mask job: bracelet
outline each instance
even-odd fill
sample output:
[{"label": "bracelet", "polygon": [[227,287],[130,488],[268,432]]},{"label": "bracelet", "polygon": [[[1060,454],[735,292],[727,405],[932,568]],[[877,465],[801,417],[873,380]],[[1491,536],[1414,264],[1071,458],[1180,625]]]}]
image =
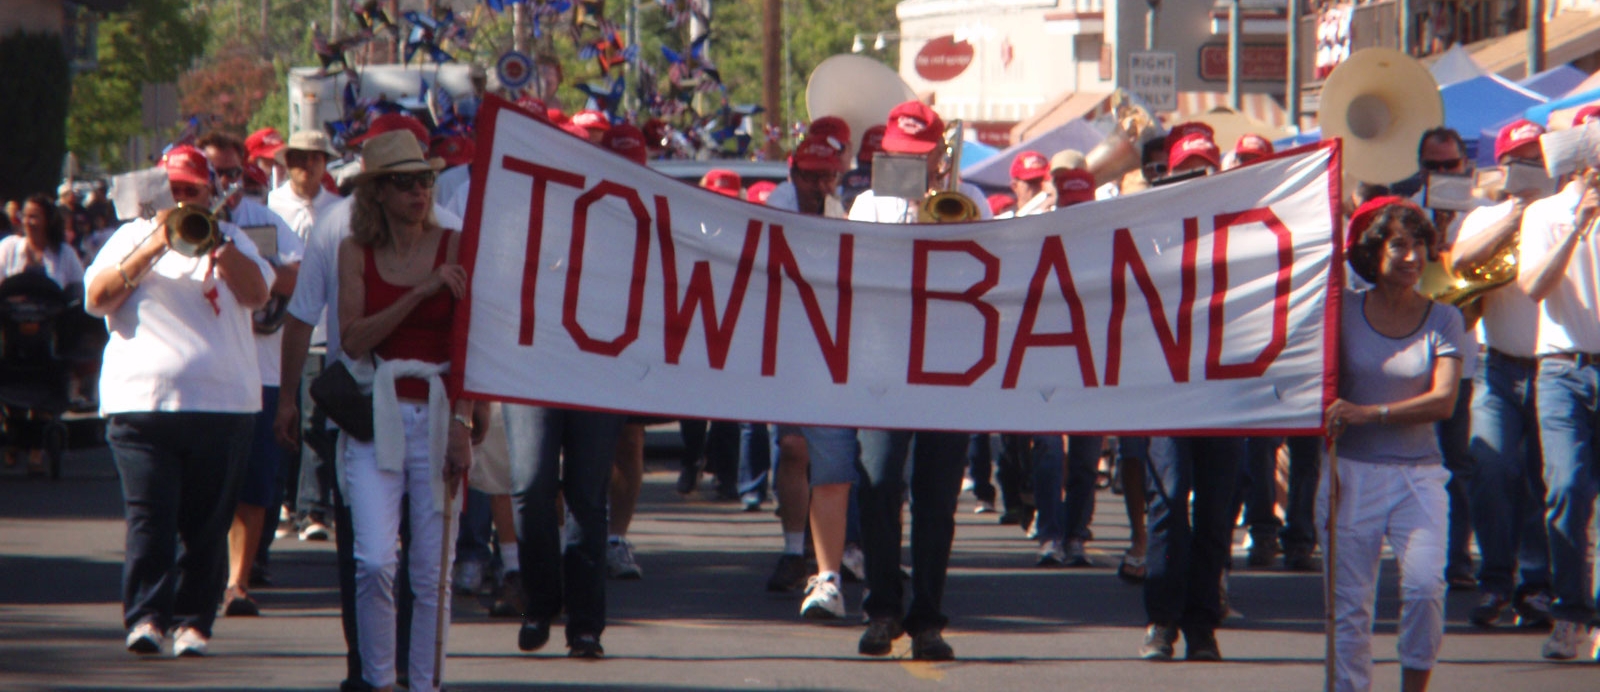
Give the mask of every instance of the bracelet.
[{"label": "bracelet", "polygon": [[454,422],[459,423],[466,428],[468,432],[472,432],[475,427],[470,417],[459,414],[454,414],[452,418]]},{"label": "bracelet", "polygon": [[116,267],[123,282],[125,287],[125,288],[132,290],[137,284],[130,279],[125,270],[121,262],[118,262]]},{"label": "bracelet", "polygon": [[1381,405],[1379,408],[1379,420],[1380,424],[1387,424],[1390,411],[1390,407],[1387,405]]}]

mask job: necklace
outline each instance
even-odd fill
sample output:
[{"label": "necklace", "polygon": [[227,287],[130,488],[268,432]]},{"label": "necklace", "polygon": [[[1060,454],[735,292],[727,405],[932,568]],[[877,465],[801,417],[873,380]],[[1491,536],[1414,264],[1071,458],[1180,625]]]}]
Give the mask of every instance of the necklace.
[{"label": "necklace", "polygon": [[402,249],[398,242],[391,242],[396,254],[390,263],[396,274],[409,276],[417,266],[420,258],[427,253],[417,251],[423,246],[427,233],[423,232],[411,242],[410,246]]}]

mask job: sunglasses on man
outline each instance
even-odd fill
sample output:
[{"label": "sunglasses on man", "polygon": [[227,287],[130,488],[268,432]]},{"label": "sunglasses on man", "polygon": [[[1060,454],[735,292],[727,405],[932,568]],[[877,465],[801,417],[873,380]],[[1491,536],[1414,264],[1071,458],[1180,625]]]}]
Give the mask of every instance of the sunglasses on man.
[{"label": "sunglasses on man", "polygon": [[1438,172],[1443,172],[1452,170],[1458,168],[1462,163],[1462,158],[1458,158],[1435,160],[1427,160],[1421,161],[1421,166],[1424,170]]},{"label": "sunglasses on man", "polygon": [[428,172],[388,174],[379,179],[385,184],[400,192],[410,192],[419,185],[425,189],[431,189],[434,185],[436,177],[434,173],[430,171]]}]

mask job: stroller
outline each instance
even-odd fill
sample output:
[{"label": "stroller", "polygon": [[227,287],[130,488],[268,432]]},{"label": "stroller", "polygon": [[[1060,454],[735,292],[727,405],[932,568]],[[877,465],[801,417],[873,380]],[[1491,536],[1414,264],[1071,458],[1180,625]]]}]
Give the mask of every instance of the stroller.
[{"label": "stroller", "polygon": [[26,271],[0,281],[0,414],[0,435],[8,446],[42,450],[51,479],[60,479],[62,457],[68,441],[68,428],[62,417],[69,407],[70,363],[58,355],[58,337],[61,318],[80,303],[82,299],[70,300],[67,293],[40,271]]}]

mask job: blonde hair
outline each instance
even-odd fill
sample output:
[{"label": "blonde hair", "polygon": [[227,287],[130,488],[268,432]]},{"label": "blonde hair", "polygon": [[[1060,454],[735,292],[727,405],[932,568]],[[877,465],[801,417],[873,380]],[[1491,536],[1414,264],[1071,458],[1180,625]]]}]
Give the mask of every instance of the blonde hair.
[{"label": "blonde hair", "polygon": [[[378,196],[381,183],[378,176],[374,176],[357,183],[352,194],[353,198],[350,221],[351,237],[359,246],[376,248],[387,247],[394,242],[393,232],[389,225]],[[422,223],[425,230],[430,230],[439,227],[434,214],[433,206],[430,200]]]}]

